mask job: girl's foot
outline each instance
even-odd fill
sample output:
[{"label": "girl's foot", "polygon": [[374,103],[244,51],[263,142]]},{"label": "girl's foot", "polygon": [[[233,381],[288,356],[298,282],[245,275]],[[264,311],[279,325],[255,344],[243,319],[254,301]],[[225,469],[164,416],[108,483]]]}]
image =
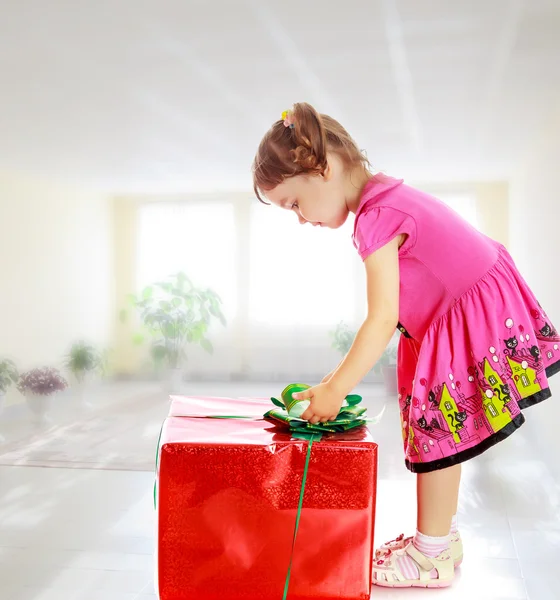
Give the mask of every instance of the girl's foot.
[{"label": "girl's foot", "polygon": [[[413,536],[405,538],[403,533],[395,539],[380,546],[375,553],[375,561],[379,560],[387,556],[389,552],[393,552],[397,550],[402,549],[412,542]],[[463,545],[460,533],[458,531],[450,533],[450,552],[453,559],[455,568],[459,567],[463,560]]]},{"label": "girl's foot", "polygon": [[402,548],[394,550],[388,550],[386,555],[374,562],[373,569],[373,584],[385,587],[413,587],[436,588],[449,587],[452,583],[455,575],[454,570],[454,562],[449,549],[445,550],[435,557],[426,556],[415,547],[412,540]]}]

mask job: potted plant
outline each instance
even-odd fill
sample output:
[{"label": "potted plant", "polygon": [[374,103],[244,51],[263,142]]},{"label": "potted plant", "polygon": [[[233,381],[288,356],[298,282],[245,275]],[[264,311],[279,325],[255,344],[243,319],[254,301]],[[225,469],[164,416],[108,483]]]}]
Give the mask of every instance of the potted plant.
[{"label": "potted plant", "polygon": [[340,321],[334,331],[330,332],[330,335],[332,339],[332,348],[338,351],[343,357],[347,354],[356,336],[356,331],[350,329],[345,323]]},{"label": "potted plant", "polygon": [[106,366],[106,356],[93,346],[83,341],[78,341],[72,345],[65,360],[65,367],[71,374],[73,379],[72,386],[76,391],[77,397],[84,403],[86,385],[95,373],[104,373]]},{"label": "potted plant", "polygon": [[37,421],[42,423],[49,420],[48,413],[52,396],[57,393],[64,390],[68,387],[68,383],[57,369],[49,367],[38,368],[25,372],[20,375],[17,387],[20,392],[26,397],[27,404],[34,415]]},{"label": "potted plant", "polygon": [[[182,271],[170,277],[167,281],[159,282],[145,288],[140,295],[130,297],[131,304],[139,313],[145,333],[151,340],[150,354],[157,369],[165,365],[168,371],[168,380],[169,392],[178,391],[182,377],[183,370],[187,357],[186,349],[188,344],[197,344],[212,355],[213,347],[207,336],[208,329],[214,320],[219,320],[225,327],[226,321],[221,309],[221,300],[217,293],[210,289],[197,288]],[[137,342],[143,341],[146,336],[141,334],[134,336]]]},{"label": "potted plant", "polygon": [[[378,378],[383,380],[388,394],[392,394],[396,393],[398,389],[397,380],[397,370],[396,366],[397,362],[398,332],[391,340],[379,360],[374,366],[372,371]],[[334,331],[330,332],[332,340],[332,347],[343,355],[347,354],[355,338],[357,332],[349,328],[344,322],[340,322]]]},{"label": "potted plant", "polygon": [[0,415],[3,409],[5,396],[8,390],[13,384],[17,384],[19,375],[15,363],[8,359],[0,360]]},{"label": "potted plant", "polygon": [[397,373],[397,363],[398,343],[395,336],[389,343],[377,364],[375,365],[374,370],[377,373],[381,373],[387,393],[391,395],[396,394],[398,390]]}]

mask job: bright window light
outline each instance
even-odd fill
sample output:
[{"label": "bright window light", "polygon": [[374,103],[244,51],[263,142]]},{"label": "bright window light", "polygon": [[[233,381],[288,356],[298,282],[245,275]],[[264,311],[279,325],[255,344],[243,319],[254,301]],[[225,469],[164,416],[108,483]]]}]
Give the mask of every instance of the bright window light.
[{"label": "bright window light", "polygon": [[283,325],[317,327],[333,326],[339,320],[353,319],[356,295],[355,261],[359,259],[351,239],[353,219],[349,219],[341,229],[334,230],[298,224],[296,214],[273,207],[254,205],[251,212],[249,317],[252,324],[266,324],[277,328]]},{"label": "bright window light", "polygon": [[144,286],[163,280],[179,271],[184,271],[197,287],[209,287],[218,293],[224,302],[224,313],[231,319],[236,313],[236,238],[233,203],[215,201],[202,203],[154,203],[143,205],[139,210],[137,278],[137,288],[139,292]]},{"label": "bright window light", "polygon": [[451,208],[474,227],[480,230],[480,225],[478,217],[476,202],[476,198],[474,195],[466,193],[448,194],[438,194],[437,197]]}]

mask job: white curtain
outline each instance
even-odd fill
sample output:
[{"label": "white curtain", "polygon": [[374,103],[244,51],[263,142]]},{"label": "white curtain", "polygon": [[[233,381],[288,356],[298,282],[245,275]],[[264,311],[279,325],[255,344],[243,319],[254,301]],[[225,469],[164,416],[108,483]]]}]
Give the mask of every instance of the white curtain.
[{"label": "white curtain", "polygon": [[309,376],[325,374],[334,367],[340,358],[331,347],[330,333],[341,320],[354,327],[359,319],[360,308],[365,303],[365,285],[361,284],[364,268],[352,243],[353,219],[349,219],[345,226],[335,231],[307,225],[298,225],[296,214],[269,207],[253,204],[250,214],[250,287],[248,311],[249,361],[253,372],[283,378],[294,372]]},{"label": "white curtain", "polygon": [[211,202],[158,202],[142,205],[139,210],[137,244],[136,287],[138,292],[148,285],[163,280],[180,271],[184,271],[197,287],[211,288],[220,295],[223,302],[223,311],[228,323],[227,329],[217,322],[211,326],[209,334],[215,350],[212,358],[198,346],[190,346],[187,350],[189,371],[196,376],[215,376],[226,377],[238,368],[234,347],[234,330],[231,326],[236,320],[238,311],[237,298],[237,273],[239,266],[233,203],[224,200]]}]

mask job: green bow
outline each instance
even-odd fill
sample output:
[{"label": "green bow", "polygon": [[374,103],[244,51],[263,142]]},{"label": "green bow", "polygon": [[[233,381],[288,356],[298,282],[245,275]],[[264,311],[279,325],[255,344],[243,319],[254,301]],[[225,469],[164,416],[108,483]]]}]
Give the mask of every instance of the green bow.
[{"label": "green bow", "polygon": [[359,405],[363,401],[361,396],[353,394],[346,397],[345,402],[335,420],[324,423],[311,424],[307,421],[290,416],[284,403],[279,399],[272,397],[271,400],[274,405],[278,407],[265,413],[264,418],[282,423],[288,425],[295,437],[306,437],[311,433],[339,433],[365,425],[369,421],[364,417],[367,409]]}]

